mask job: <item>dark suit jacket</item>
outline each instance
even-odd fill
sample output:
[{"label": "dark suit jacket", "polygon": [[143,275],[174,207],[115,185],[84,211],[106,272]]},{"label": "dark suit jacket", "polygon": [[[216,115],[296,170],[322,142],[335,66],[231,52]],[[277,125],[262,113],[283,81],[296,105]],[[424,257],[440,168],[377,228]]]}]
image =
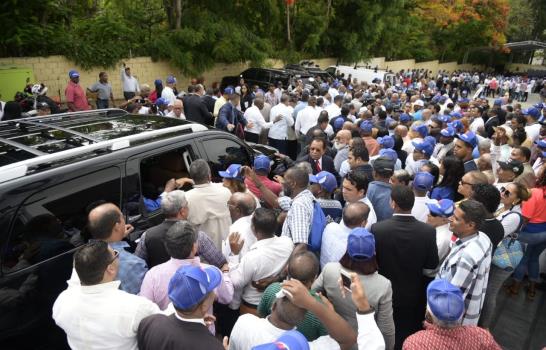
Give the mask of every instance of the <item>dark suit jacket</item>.
[{"label": "dark suit jacket", "polygon": [[422,269],[435,269],[439,263],[436,241],[436,232],[433,227],[419,221],[412,216],[396,216],[372,225],[371,230],[375,237],[376,247],[376,255],[380,274],[389,279],[392,283],[393,297],[393,307],[406,307],[423,306],[423,315],[426,303],[426,282]]},{"label": "dark suit jacket", "polygon": [[[335,168],[333,159],[329,156],[327,155],[323,155],[322,158],[321,170],[323,171],[327,171],[331,173],[335,176],[337,177],[338,175]],[[316,167],[316,162],[308,155],[305,156],[299,159],[299,161],[304,161],[310,163],[313,170],[313,174],[315,175],[319,172],[317,168]]]},{"label": "dark suit jacket", "polygon": [[195,94],[191,94],[184,97],[183,101],[184,109],[184,113],[187,120],[193,121],[208,125],[213,125],[213,119],[212,114],[208,111],[205,102],[201,98],[201,97]]},{"label": "dark suit jacket", "polygon": [[208,111],[212,114],[214,110],[214,106],[216,101],[213,97],[209,95],[204,95],[206,96],[201,97],[202,101],[204,102],[206,107]]}]

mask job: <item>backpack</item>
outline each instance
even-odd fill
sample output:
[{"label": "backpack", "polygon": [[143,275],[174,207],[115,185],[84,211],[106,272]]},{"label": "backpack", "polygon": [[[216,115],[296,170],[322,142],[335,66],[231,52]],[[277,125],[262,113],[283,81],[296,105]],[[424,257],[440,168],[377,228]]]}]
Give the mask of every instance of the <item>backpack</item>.
[{"label": "backpack", "polygon": [[309,249],[314,252],[319,252],[321,248],[322,236],[325,227],[327,223],[327,221],[323,211],[318,201],[314,200],[313,203],[313,216],[311,221],[311,225],[310,232],[308,240]]}]

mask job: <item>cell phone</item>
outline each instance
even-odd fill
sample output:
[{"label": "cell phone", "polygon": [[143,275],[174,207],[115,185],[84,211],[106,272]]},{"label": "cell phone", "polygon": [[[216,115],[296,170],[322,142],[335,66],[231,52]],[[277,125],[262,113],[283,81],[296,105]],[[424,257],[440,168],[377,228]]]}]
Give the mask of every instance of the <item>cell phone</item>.
[{"label": "cell phone", "polygon": [[349,273],[343,270],[340,270],[340,273],[342,280],[343,287],[349,291],[351,291],[351,289],[350,287],[352,282]]}]

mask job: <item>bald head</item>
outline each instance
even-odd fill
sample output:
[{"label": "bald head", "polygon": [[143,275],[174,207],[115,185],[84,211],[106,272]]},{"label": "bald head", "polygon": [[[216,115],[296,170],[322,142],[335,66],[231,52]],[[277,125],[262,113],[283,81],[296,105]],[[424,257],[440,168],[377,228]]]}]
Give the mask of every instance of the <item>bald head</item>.
[{"label": "bald head", "polygon": [[395,127],[394,131],[395,135],[398,135],[404,138],[407,136],[408,132],[408,128],[404,125],[399,125]]},{"label": "bald head", "polygon": [[106,203],[98,206],[89,212],[88,219],[88,228],[91,235],[95,240],[119,241],[123,238],[125,231],[125,222],[122,214],[118,207],[111,203]]},{"label": "bald head", "polygon": [[349,131],[349,132],[353,130],[354,128],[354,123],[350,122],[351,121],[346,121],[345,123],[344,121],[343,128],[341,129],[345,130]]},{"label": "bald head", "polygon": [[343,223],[349,228],[353,228],[362,227],[367,221],[370,209],[367,205],[361,202],[355,202],[349,204],[343,209],[343,213],[342,215],[343,219]]},{"label": "bald head", "polygon": [[348,130],[341,130],[337,133],[336,137],[339,141],[345,144],[348,144],[352,136],[350,131]]},{"label": "bald head", "polygon": [[236,192],[231,195],[231,201],[233,205],[237,206],[240,210],[242,216],[249,216],[255,211],[256,207],[256,202],[253,196],[250,193]]},{"label": "bald head", "polygon": [[306,251],[299,254],[292,256],[289,261],[288,268],[288,273],[290,277],[298,280],[309,288],[310,288],[319,273],[319,262],[315,254],[311,252]]}]

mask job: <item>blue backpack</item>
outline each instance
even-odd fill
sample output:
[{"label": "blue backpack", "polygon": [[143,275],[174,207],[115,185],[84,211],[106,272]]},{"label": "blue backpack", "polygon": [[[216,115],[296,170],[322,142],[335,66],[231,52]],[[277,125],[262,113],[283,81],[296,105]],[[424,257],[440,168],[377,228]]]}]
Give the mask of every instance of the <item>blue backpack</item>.
[{"label": "blue backpack", "polygon": [[322,235],[325,227],[327,223],[327,220],[321,207],[319,203],[315,199],[313,202],[313,216],[311,222],[311,227],[309,236],[308,241],[309,249],[314,252],[320,252],[322,239]]}]

